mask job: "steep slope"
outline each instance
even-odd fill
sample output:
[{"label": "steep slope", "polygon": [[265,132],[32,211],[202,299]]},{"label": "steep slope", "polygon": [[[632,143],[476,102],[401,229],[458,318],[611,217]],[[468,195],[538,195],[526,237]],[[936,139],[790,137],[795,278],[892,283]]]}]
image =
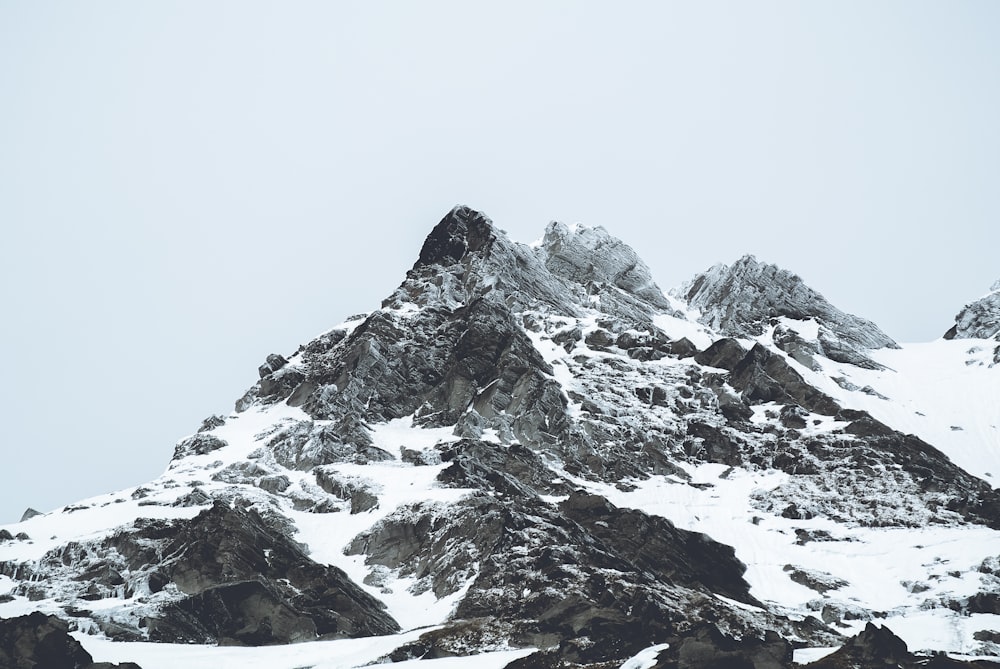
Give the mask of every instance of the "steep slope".
[{"label": "steep slope", "polygon": [[[330,329],[287,356],[270,354],[231,416],[208,418],[197,433],[178,442],[166,473],[151,483],[24,520],[0,544],[0,618],[36,610],[63,616],[82,630],[120,639],[257,645],[380,635],[437,624],[422,636],[401,638],[392,660],[526,648],[555,649],[528,662],[617,663],[658,642],[700,634],[706,621],[728,638],[763,639],[775,631],[791,643],[830,646],[881,617],[910,642],[929,619],[955,632],[916,646],[959,652],[996,650],[973,635],[999,627],[1000,498],[990,485],[960,468],[938,449],[864,409],[879,398],[847,377],[894,374],[881,360],[897,346],[875,326],[837,310],[790,273],[747,259],[701,276],[678,299],[665,296],[633,250],[601,229],[552,223],[533,247],[512,242],[481,213],[457,206],[431,231],[401,286],[376,310]],[[684,315],[698,309],[701,325]]]}]

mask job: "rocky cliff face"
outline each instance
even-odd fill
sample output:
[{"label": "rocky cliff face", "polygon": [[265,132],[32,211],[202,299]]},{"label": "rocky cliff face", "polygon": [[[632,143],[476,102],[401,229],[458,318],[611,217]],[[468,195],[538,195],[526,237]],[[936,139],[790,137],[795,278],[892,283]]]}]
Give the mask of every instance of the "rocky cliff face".
[{"label": "rocky cliff face", "polygon": [[[994,339],[1000,342],[1000,279],[991,286],[991,292],[979,299],[965,306],[956,316],[956,324],[944,334],[944,339]],[[994,348],[993,357],[994,364],[1000,363],[1000,344]]]},{"label": "rocky cliff face", "polygon": [[874,364],[866,354],[866,350],[898,346],[872,322],[841,311],[829,303],[822,295],[805,285],[798,276],[776,266],[760,262],[754,256],[746,255],[730,266],[716,265],[681,287],[676,293],[701,313],[699,320],[721,333],[738,337],[754,337],[764,333],[774,319],[781,317],[802,321],[814,320],[819,329],[814,350],[830,359],[868,367]]},{"label": "rocky cliff face", "polygon": [[[608,666],[665,640],[685,639],[692,658],[727,652],[746,666],[787,666],[789,645],[834,645],[872,619],[932,614],[968,627],[955,612],[999,615],[1000,498],[990,485],[960,468],[933,445],[875,418],[866,408],[891,400],[847,380],[890,373],[874,358],[897,345],[873,324],[838,310],[788,272],[747,258],[702,274],[669,300],[632,249],[603,230],[551,223],[538,246],[513,243],[481,213],[459,206],[434,227],[401,285],[374,311],[325,332],[288,355],[269,354],[231,416],[208,418],[197,433],[178,442],[165,475],[145,485],[28,519],[0,545],[0,611],[41,610],[72,620],[79,629],[125,639],[259,645],[389,634],[428,625],[441,626],[398,648],[390,658],[439,657],[510,647],[543,648],[521,666]],[[905,550],[899,569],[872,582],[852,555]],[[700,324],[685,319],[688,308],[700,311]]]}]

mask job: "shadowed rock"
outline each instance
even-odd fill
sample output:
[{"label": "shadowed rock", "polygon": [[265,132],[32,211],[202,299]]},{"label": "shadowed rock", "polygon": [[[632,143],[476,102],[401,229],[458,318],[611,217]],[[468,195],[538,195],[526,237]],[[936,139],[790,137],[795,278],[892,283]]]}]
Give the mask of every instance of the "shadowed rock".
[{"label": "shadowed rock", "polygon": [[0,667],[8,669],[141,669],[138,665],[128,662],[119,664],[103,663],[94,663],[92,657],[76,639],[69,635],[69,624],[54,616],[35,612],[28,615],[9,619],[0,619]]}]

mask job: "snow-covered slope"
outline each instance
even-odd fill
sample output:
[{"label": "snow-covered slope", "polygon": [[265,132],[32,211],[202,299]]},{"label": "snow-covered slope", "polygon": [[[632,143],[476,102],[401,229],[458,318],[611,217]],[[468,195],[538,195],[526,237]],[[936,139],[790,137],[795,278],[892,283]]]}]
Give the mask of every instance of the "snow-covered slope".
[{"label": "snow-covered slope", "polygon": [[273,651],[183,650],[174,644],[296,644],[297,667],[340,653],[328,666],[349,666],[389,654],[394,661],[491,653],[482,661],[525,666],[648,664],[691,643],[719,652],[783,656],[789,645],[831,647],[879,620],[916,648],[986,656],[1000,650],[1000,497],[990,482],[1000,474],[999,382],[990,340],[966,338],[899,346],[873,324],[838,310],[791,273],[749,258],[710,270],[670,296],[662,293],[636,252],[601,229],[551,224],[535,245],[514,244],[481,213],[459,206],[434,227],[402,285],[373,312],[340,324],[288,354],[267,356],[256,382],[228,417],[210,416],[196,433],[177,442],[169,468],[156,480],[28,519],[0,533],[0,619],[40,610],[66,618],[97,659],[140,659],[151,667],[217,661],[263,662]]}]

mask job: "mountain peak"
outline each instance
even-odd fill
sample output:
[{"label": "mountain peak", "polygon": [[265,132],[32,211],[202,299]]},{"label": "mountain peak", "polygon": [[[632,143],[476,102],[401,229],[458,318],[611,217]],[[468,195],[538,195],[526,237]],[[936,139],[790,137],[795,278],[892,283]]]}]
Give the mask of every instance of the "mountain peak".
[{"label": "mountain peak", "polygon": [[799,276],[776,265],[763,262],[748,253],[731,265],[717,264],[676,290],[675,294],[700,311],[699,321],[729,336],[753,338],[765,333],[772,319],[782,317],[803,321],[814,319],[820,327],[820,343],[825,355],[834,360],[867,366],[874,365],[864,354],[865,350],[887,347],[896,348],[897,344],[871,321],[843,312],[828,302],[822,295],[805,284]]},{"label": "mountain peak", "polygon": [[648,267],[630,246],[610,234],[602,227],[589,227],[577,224],[571,226],[553,221],[546,228],[541,247],[546,254],[545,265],[554,274],[577,284],[610,284],[661,309],[670,309],[670,305],[663,292],[656,284]]},{"label": "mountain peak", "polygon": [[[994,611],[1000,587],[1000,493],[915,434],[921,429],[983,472],[997,462],[990,399],[995,375],[967,389],[941,358],[887,355],[885,359],[944,370],[942,377],[895,377],[904,371],[829,368],[813,354],[868,365],[867,347],[893,344],[872,324],[839,311],[793,274],[749,255],[696,276],[684,294],[716,332],[676,315],[634,250],[602,228],[550,223],[538,245],[516,244],[480,212],[463,206],[452,209],[430,232],[415,265],[381,307],[330,329],[287,355],[270,354],[232,415],[206,418],[198,432],[178,442],[166,473],[152,481],[0,528],[0,613],[53,612],[79,629],[134,641],[263,645],[374,636],[371,659],[431,658],[515,648],[526,655],[508,666],[630,666],[693,657],[720,666],[792,667],[791,641],[831,647],[851,621],[934,615],[957,639],[937,648],[967,652],[981,624],[961,612]],[[914,664],[903,642],[870,626],[829,663]],[[297,666],[325,661],[357,664],[353,650],[324,644],[315,656],[295,652]],[[0,624],[0,666],[6,649]]]},{"label": "mountain peak", "polygon": [[425,240],[415,267],[437,263],[447,264],[454,261],[460,261],[469,253],[481,251],[496,239],[493,223],[486,215],[465,205],[457,205],[438,223]]}]

